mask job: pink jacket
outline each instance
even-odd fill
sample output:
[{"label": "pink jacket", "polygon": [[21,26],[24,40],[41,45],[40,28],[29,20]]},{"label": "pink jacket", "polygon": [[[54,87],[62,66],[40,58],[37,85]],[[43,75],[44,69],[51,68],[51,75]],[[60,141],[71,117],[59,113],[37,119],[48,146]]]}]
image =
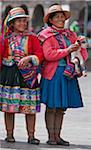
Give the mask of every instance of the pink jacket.
[{"label": "pink jacket", "polygon": [[[42,71],[42,76],[47,79],[50,80],[51,80],[56,70],[60,59],[66,57],[68,54],[68,52],[64,39],[62,39],[64,43],[65,48],[63,49],[61,50],[63,51],[59,51],[60,47],[58,42],[53,34],[53,30],[50,35],[49,32],[50,31],[53,29],[49,27],[50,28],[48,28],[44,30],[40,33],[39,38],[43,43],[43,51],[45,59],[45,63],[43,68]],[[74,42],[78,39],[77,38],[76,34],[68,29],[64,29],[69,33],[68,38],[71,42],[72,43],[76,43]],[[88,55],[86,49],[82,49],[82,51],[81,52],[84,59],[85,60],[87,59]]]}]

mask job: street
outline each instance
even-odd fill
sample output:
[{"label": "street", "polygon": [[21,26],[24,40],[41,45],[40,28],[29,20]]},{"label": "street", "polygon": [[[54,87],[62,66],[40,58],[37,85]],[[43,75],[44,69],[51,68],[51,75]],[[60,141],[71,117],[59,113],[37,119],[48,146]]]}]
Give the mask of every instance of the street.
[{"label": "street", "polygon": [[88,71],[88,76],[84,78],[85,77],[80,78],[79,81],[83,99],[84,105],[84,107],[83,108],[73,109],[67,110],[64,120],[62,132],[62,138],[71,142],[69,147],[57,146],[51,146],[46,144],[47,138],[47,133],[44,120],[44,115],[45,107],[42,103],[41,108],[41,113],[37,114],[36,125],[36,130],[35,134],[36,138],[39,138],[41,143],[37,146],[35,145],[31,145],[27,143],[27,135],[25,123],[25,119],[23,114],[16,114],[15,125],[15,131],[14,135],[15,135],[16,142],[12,144],[13,143],[8,143],[4,141],[6,135],[3,117],[3,113],[1,111],[0,114],[0,146],[1,146],[0,150],[41,150],[82,150],[91,150],[91,86],[90,88],[91,82],[91,73],[89,72]]}]

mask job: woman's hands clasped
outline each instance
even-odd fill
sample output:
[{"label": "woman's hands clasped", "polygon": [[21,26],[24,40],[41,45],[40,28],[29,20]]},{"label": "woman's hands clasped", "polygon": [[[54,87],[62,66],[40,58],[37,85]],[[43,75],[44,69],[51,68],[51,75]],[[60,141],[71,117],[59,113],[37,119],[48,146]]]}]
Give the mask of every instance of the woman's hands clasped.
[{"label": "woman's hands clasped", "polygon": [[24,57],[20,60],[18,64],[19,68],[23,68],[27,67],[29,62],[30,62],[30,58],[31,57],[27,56],[25,57]]}]

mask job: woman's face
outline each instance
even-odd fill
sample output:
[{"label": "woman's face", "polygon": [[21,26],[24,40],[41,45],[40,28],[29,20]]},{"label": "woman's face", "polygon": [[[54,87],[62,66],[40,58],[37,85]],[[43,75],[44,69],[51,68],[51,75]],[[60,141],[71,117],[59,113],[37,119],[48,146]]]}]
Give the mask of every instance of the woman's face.
[{"label": "woman's face", "polygon": [[64,28],[65,20],[65,15],[61,12],[57,12],[55,15],[55,17],[54,15],[52,19],[49,19],[50,23],[57,27],[58,28]]},{"label": "woman's face", "polygon": [[25,31],[27,27],[28,19],[26,18],[17,18],[16,20],[15,18],[14,25],[14,32],[24,32]]}]

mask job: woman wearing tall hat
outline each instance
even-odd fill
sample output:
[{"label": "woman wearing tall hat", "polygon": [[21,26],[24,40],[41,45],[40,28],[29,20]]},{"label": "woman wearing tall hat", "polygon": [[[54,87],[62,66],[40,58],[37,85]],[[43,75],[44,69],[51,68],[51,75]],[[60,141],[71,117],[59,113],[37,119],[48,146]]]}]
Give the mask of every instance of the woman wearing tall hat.
[{"label": "woman wearing tall hat", "polygon": [[[69,11],[63,10],[59,4],[53,4],[53,5],[49,7],[48,11],[44,18],[44,22],[47,23],[48,27],[41,31],[38,36],[42,44],[45,60],[42,66],[41,71],[42,78],[41,81],[41,103],[43,103],[46,105],[45,118],[46,127],[48,132],[48,139],[47,144],[69,146],[69,142],[64,140],[63,139],[61,133],[64,115],[67,109],[70,108],[76,108],[83,107],[83,104],[80,90],[77,78],[77,75],[75,71],[74,64],[70,63],[70,56],[73,51],[77,51],[80,46],[77,42],[76,44],[77,38],[78,38],[76,34],[68,29],[64,29],[65,21],[70,18],[71,14]],[[87,53],[86,49],[81,50],[81,52],[84,59],[86,62],[87,57]]]},{"label": "woman wearing tall hat", "polygon": [[40,90],[37,77],[37,72],[38,66],[41,62],[43,58],[42,47],[41,49],[40,43],[38,39],[35,34],[31,33],[29,33],[27,28],[27,24],[29,20],[29,15],[26,15],[24,10],[20,7],[17,7],[10,10],[7,17],[6,18],[4,24],[4,32],[3,51],[2,63],[0,75],[0,109],[3,113],[4,111],[5,125],[7,134],[6,141],[9,142],[15,142],[14,133],[14,125],[15,113],[21,113],[25,114],[26,123],[26,127],[28,135],[28,143],[33,144],[39,144],[40,141],[34,137],[35,127],[36,113],[41,111],[40,110]]}]

